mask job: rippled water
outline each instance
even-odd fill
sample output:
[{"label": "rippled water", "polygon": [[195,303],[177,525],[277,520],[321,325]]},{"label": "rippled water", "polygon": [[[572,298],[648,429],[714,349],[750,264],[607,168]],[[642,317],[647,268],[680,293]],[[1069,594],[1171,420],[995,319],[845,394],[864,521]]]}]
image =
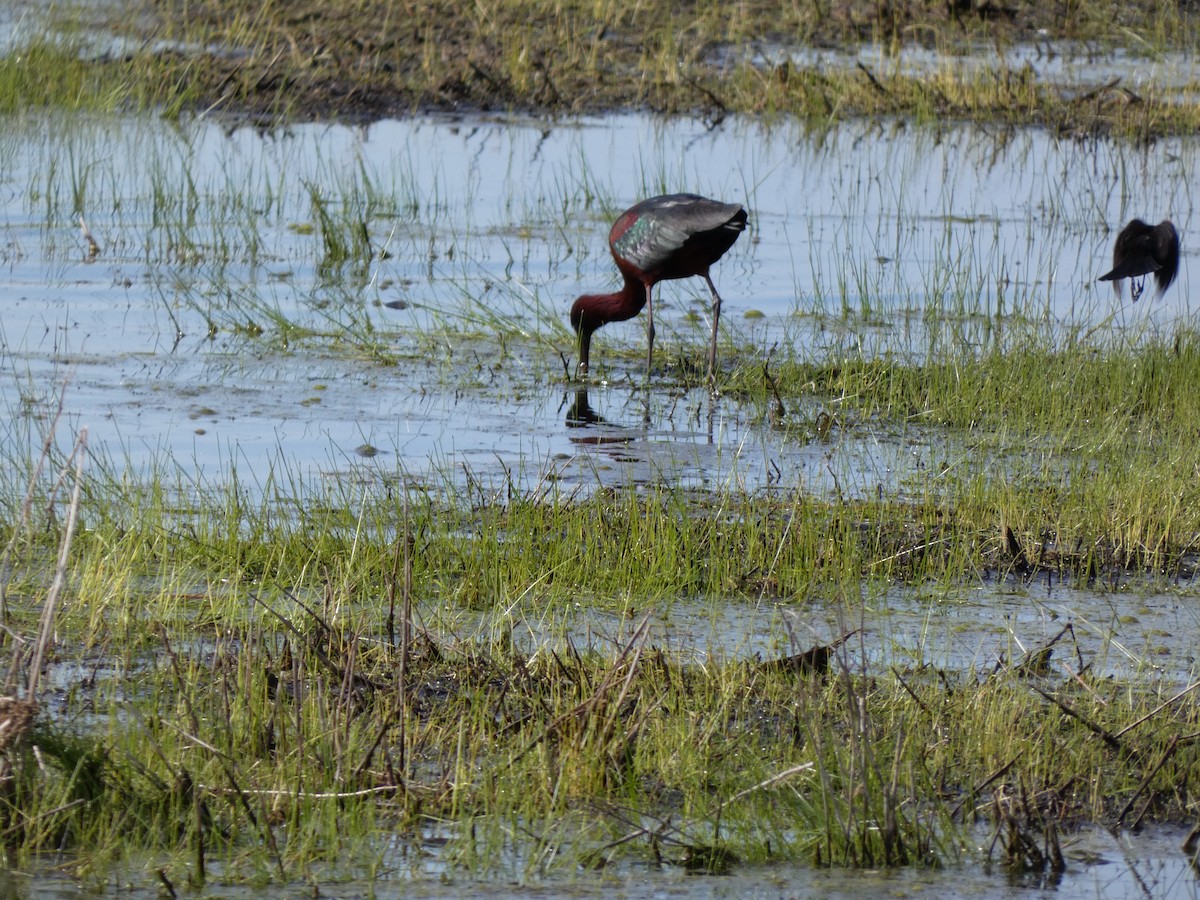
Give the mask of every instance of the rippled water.
[{"label": "rippled water", "polygon": [[[266,133],[204,120],[177,124],[142,119],[12,118],[0,139],[0,283],[8,300],[0,331],[0,405],[15,413],[48,405],[65,379],[68,420],[91,428],[93,445],[135,470],[169,459],[187,475],[216,476],[234,459],[249,476],[285,464],[306,479],[383,468],[437,480],[469,468],[482,479],[520,473],[533,484],[550,472],[581,485],[658,479],[713,484],[732,478],[752,488],[780,480],[827,488],[834,478],[860,492],[894,488],[919,470],[930,436],[851,431],[822,446],[806,431],[768,428],[766,410],[725,401],[710,411],[698,392],[654,391],[650,423],[643,423],[640,367],[605,352],[615,345],[642,346],[641,320],[605,327],[595,339],[602,381],[587,397],[599,423],[582,436],[558,353],[574,353],[564,314],[579,291],[612,287],[616,279],[604,236],[615,210],[648,193],[687,189],[748,204],[752,228],[714,271],[738,345],[757,355],[780,343],[822,360],[842,352],[924,354],[943,346],[992,343],[1022,323],[1126,329],[1150,316],[1155,328],[1186,312],[1196,141],[1167,139],[1145,149],[1055,140],[1044,133],[949,127],[939,133],[892,124],[852,124],[827,132],[739,123],[710,132],[697,124],[630,115],[566,124],[488,119],[392,121],[361,128],[308,124]],[[1185,258],[1179,281],[1160,305],[1120,303],[1093,279],[1107,267],[1114,227],[1134,215],[1174,218],[1184,236]],[[706,301],[702,281],[664,285],[658,314],[662,359],[701,345]],[[366,265],[328,263],[320,215],[335,222],[366,222],[372,246],[387,253]],[[455,340],[456,331],[499,332],[498,321],[527,335],[518,351]],[[89,260],[80,215],[103,250]],[[369,358],[376,351],[400,357],[384,367]]]},{"label": "rippled water", "polygon": [[[962,77],[988,77],[990,73],[1029,70],[1037,79],[1057,86],[1069,95],[1104,86],[1134,91],[1165,89],[1180,102],[1195,102],[1197,59],[1186,52],[1162,52],[1148,48],[1140,52],[1126,48],[1094,47],[1079,43],[1047,40],[1006,46],[980,46],[965,48],[957,54],[912,43],[898,48],[869,43],[853,49],[805,47],[765,44],[751,45],[749,60],[760,66],[781,65],[785,60],[800,67],[838,70],[855,68],[861,63],[875,72],[920,77],[946,72]],[[722,56],[735,55],[728,49],[720,51]]]},{"label": "rippled water", "polygon": [[[678,599],[651,620],[655,643],[703,661],[753,656],[767,660],[832,642],[849,630],[856,634],[842,649],[842,662],[855,671],[876,671],[889,666],[928,666],[949,672],[988,672],[1008,662],[1017,662],[1055,639],[1052,670],[1061,674],[1059,662],[1077,672],[1086,667],[1094,676],[1128,681],[1157,680],[1183,687],[1196,672],[1197,652],[1193,637],[1200,632],[1200,609],[1188,591],[1145,591],[1132,584],[1079,586],[1057,584],[1043,576],[1032,583],[1016,579],[956,589],[899,587],[865,593],[862,598],[810,599],[801,605],[710,603]],[[633,617],[582,611],[570,626],[575,641],[590,639],[602,648],[622,645],[637,623]],[[546,627],[528,626],[533,647],[546,640]],[[1070,635],[1058,637],[1069,622]]]},{"label": "rippled water", "polygon": [[[553,896],[647,898],[750,898],[817,897],[841,900],[894,897],[928,900],[962,897],[1002,900],[1021,898],[1054,898],[1058,900],[1096,900],[1112,898],[1157,898],[1161,900],[1192,900],[1200,896],[1200,882],[1177,850],[1183,835],[1174,831],[1114,836],[1101,829],[1087,829],[1062,844],[1068,870],[1054,875],[988,870],[975,866],[951,866],[945,869],[852,870],[816,868],[791,864],[741,867],[733,876],[706,876],[658,866],[620,865],[586,877],[564,878],[528,886],[517,882],[476,882],[438,863],[439,841],[434,837],[420,855],[432,877],[393,885],[389,880],[320,882],[321,893],[344,898],[541,898]],[[0,893],[24,898],[91,898],[119,890],[122,896],[137,898],[158,896],[154,890],[114,881],[108,892],[56,874],[34,878],[0,870]],[[191,896],[241,898],[295,896],[295,890],[271,886],[218,885],[190,890]],[[992,836],[982,832],[977,837],[984,848]]]}]

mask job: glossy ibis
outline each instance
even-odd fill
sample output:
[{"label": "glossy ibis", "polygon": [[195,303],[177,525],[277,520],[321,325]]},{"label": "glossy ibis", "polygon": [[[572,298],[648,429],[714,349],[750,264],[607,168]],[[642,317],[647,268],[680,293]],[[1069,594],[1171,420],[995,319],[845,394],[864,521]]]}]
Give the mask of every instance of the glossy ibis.
[{"label": "glossy ibis", "polygon": [[1158,289],[1157,297],[1161,298],[1177,275],[1180,249],[1178,233],[1173,223],[1166,219],[1154,227],[1139,219],[1132,219],[1118,235],[1114,246],[1112,270],[1097,280],[1102,281],[1112,281],[1117,295],[1121,296],[1121,281],[1126,278],[1131,279],[1131,295],[1134,303],[1141,297],[1144,276],[1153,272]]},{"label": "glossy ibis", "polygon": [[702,275],[712,294],[712,331],[708,363],[708,380],[711,387],[715,372],[717,332],[721,299],[709,275],[709,268],[732,246],[747,224],[747,213],[742,205],[725,203],[686,193],[654,197],[638,203],[619,215],[608,236],[612,255],[624,279],[624,287],[616,293],[580,295],[571,308],[570,319],[579,341],[579,374],[588,372],[590,344],[594,331],[609,322],[629,320],[646,308],[647,356],[647,376],[651,366],[654,337],[652,291],[656,282]]}]

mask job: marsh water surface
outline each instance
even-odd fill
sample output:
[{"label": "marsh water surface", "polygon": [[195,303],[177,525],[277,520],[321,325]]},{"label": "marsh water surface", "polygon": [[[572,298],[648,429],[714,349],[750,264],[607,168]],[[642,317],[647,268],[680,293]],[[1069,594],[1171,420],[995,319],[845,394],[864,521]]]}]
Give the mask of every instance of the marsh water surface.
[{"label": "marsh water surface", "polygon": [[[452,479],[465,466],[483,480],[498,475],[533,484],[551,472],[586,485],[663,477],[709,483],[734,477],[751,487],[800,479],[826,490],[831,474],[855,491],[895,490],[917,474],[944,437],[861,431],[815,447],[802,430],[769,429],[763,410],[721,401],[714,410],[678,376],[706,328],[703,283],[674,282],[661,289],[659,347],[669,378],[651,392],[651,417],[643,421],[641,357],[610,352],[642,346],[641,320],[609,326],[597,335],[598,372],[585,398],[597,422],[581,431],[560,354],[574,358],[565,310],[580,291],[611,288],[617,278],[604,240],[613,213],[640,195],[686,189],[745,202],[752,228],[714,270],[737,354],[754,357],[783,342],[805,354],[928,354],[963,343],[982,347],[1031,322],[1051,330],[1164,328],[1187,311],[1195,142],[1169,139],[1142,150],[1057,140],[1036,132],[990,133],[968,127],[913,131],[898,123],[849,125],[827,132],[745,125],[717,130],[631,115],[569,124],[484,119],[383,122],[363,128],[311,124],[265,133],[203,120],[174,125],[145,119],[80,121],[49,116],[10,121],[0,162],[5,296],[3,401],[14,414],[39,407],[68,379],[66,410],[73,424],[90,426],[94,447],[136,469],[167,458],[187,474],[214,474],[236,457],[251,474],[282,460],[307,479],[369,466]],[[1115,225],[1134,215],[1174,218],[1185,238],[1185,261],[1177,287],[1158,304],[1120,302],[1094,278],[1106,269]],[[364,223],[370,250],[347,251]],[[100,249],[93,257],[79,227],[81,215]]]}]

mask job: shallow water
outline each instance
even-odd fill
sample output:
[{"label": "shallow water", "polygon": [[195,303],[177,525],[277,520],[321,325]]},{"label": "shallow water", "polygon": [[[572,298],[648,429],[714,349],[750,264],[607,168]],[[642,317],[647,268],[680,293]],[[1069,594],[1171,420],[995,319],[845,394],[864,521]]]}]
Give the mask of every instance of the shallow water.
[{"label": "shallow water", "polygon": [[[612,654],[625,645],[647,615],[650,643],[686,660],[707,664],[747,658],[773,660],[834,643],[843,635],[851,634],[838,651],[836,666],[863,673],[926,668],[959,677],[968,673],[979,676],[1020,663],[1044,647],[1053,648],[1045,673],[1052,681],[1081,674],[1125,684],[1153,685],[1166,693],[1182,689],[1198,677],[1195,635],[1200,632],[1200,610],[1190,583],[1176,590],[1152,590],[1137,582],[1065,584],[1041,574],[1034,582],[1016,578],[959,587],[864,587],[861,597],[812,597],[791,602],[764,599],[757,603],[681,598],[665,604],[642,605],[632,601],[625,613],[595,610],[584,605],[552,616],[531,603],[519,603],[499,616],[459,617],[449,631],[495,639],[501,631],[530,653],[547,646],[561,650],[567,644]],[[428,624],[440,632],[450,623],[433,619]]]},{"label": "shallow water", "polygon": [[[1115,836],[1100,829],[1086,829],[1062,844],[1068,868],[1058,876],[951,865],[944,869],[843,870],[786,864],[741,867],[731,876],[693,875],[677,867],[628,864],[609,868],[598,874],[526,883],[520,881],[478,882],[447,868],[438,861],[439,840],[432,838],[421,853],[405,852],[397,864],[408,869],[413,854],[422,859],[429,877],[396,884],[383,877],[366,883],[342,878],[325,882],[313,875],[321,896],[377,898],[597,897],[650,898],[743,898],[815,897],[849,900],[884,897],[931,898],[971,897],[986,900],[1053,897],[1057,900],[1098,900],[1104,898],[1152,898],[1179,900],[1200,897],[1200,881],[1179,850],[1183,833],[1169,831]],[[159,889],[139,887],[140,872],[132,880],[118,875],[102,885],[79,883],[61,875],[30,877],[21,873],[0,871],[0,894],[25,898],[90,898],[115,893],[130,897],[156,897]],[[292,897],[296,891],[265,886],[222,885],[213,878],[207,888],[187,890],[192,897]],[[982,830],[977,837],[984,851],[992,836]]]},{"label": "shallow water", "polygon": [[[1093,328],[1137,337],[1189,316],[1187,250],[1199,140],[1173,139],[1138,151],[1113,144],[1060,142],[1034,130],[995,136],[967,126],[934,131],[861,123],[822,133],[741,123],[710,131],[697,124],[631,115],[563,124],[487,118],[298,126],[266,133],[204,120],[175,124],[143,119],[84,119],[49,116],[12,118],[0,137],[0,284],[8,300],[0,326],[0,442],[34,451],[61,395],[69,428],[89,427],[91,449],[113,470],[215,485],[236,475],[243,490],[264,490],[269,481],[360,489],[404,479],[431,488],[576,492],[623,484],[779,490],[857,497],[935,494],[943,472],[979,471],[1027,450],[1024,440],[962,436],[837,416],[826,434],[816,424],[832,407],[819,398],[793,402],[783,423],[772,423],[769,409],[657,377],[646,394],[641,361],[604,351],[644,341],[639,322],[610,325],[596,336],[599,376],[586,391],[567,383],[558,354],[572,352],[564,311],[580,291],[614,284],[605,238],[612,210],[647,192],[688,188],[748,203],[752,229],[716,267],[729,322],[745,352],[762,354],[779,342],[821,361],[843,353],[936,355],[941,347],[1004,341],[1003,330]],[[862,601],[900,624],[860,652],[899,644],[918,656],[933,602],[939,627],[960,629],[934,664],[954,669],[980,665],[997,633],[1035,644],[1059,621],[1086,619],[1105,648],[1127,647],[1141,672],[1186,681],[1194,660],[1179,635],[1195,634],[1196,619],[1172,596],[1104,584],[1083,590],[1005,582],[960,589],[906,590]],[[1121,303],[1093,278],[1107,267],[1112,225],[1135,213],[1173,216],[1185,238],[1179,281],[1161,302]],[[661,359],[702,344],[705,327],[687,314],[708,304],[703,285],[675,282],[660,290]],[[775,610],[730,608],[720,651],[765,652],[754,634],[785,635]],[[373,247],[389,251],[362,265],[330,262],[323,232],[365,221]],[[92,257],[79,225],[80,214],[101,249]]]},{"label": "shallow water", "polygon": [[[933,131],[861,122],[826,132],[740,123],[709,131],[697,124],[630,115],[565,124],[490,119],[387,121],[363,128],[308,124],[266,133],[204,120],[175,125],[146,119],[11,118],[0,140],[0,287],[8,298],[0,332],[0,409],[44,415],[65,379],[68,420],[90,428],[93,448],[136,471],[167,460],[187,478],[218,478],[233,459],[249,482],[282,465],[305,480],[363,474],[363,446],[378,451],[365,468],[433,480],[522,476],[526,487],[552,475],[583,486],[633,481],[804,485],[861,492],[894,489],[916,475],[936,436],[847,427],[819,446],[808,426],[822,406],[791,409],[788,429],[769,428],[766,410],[724,401],[711,411],[700,391],[653,390],[646,424],[640,365],[605,352],[644,341],[640,320],[609,326],[596,336],[599,380],[587,399],[602,423],[580,430],[558,353],[573,354],[564,314],[573,296],[616,281],[604,238],[614,210],[645,194],[686,188],[748,204],[752,229],[715,268],[728,326],[748,353],[783,343],[821,360],[843,353],[926,355],[948,346],[990,345],[1023,328],[1160,328],[1188,311],[1187,235],[1191,232],[1196,140],[1166,139],[1146,149],[1057,141],[1040,132],[990,133],[965,126]],[[1093,279],[1107,267],[1112,229],[1133,215],[1173,216],[1184,236],[1185,259],[1178,283],[1161,303],[1122,304]],[[660,361],[701,345],[707,301],[701,281],[665,284],[658,296]],[[330,262],[320,215],[349,232],[361,220],[387,258],[360,264]],[[456,333],[509,333],[514,324],[526,335],[517,349],[457,340]],[[80,214],[102,249],[93,260],[80,230]],[[370,361],[380,353],[399,358],[394,366]]]},{"label": "shallow water", "polygon": [[[1069,96],[1103,86],[1136,92],[1164,88],[1179,102],[1194,102],[1198,60],[1186,52],[1137,51],[1126,48],[1094,47],[1079,43],[1048,40],[1004,46],[976,46],[955,54],[910,43],[897,49],[879,44],[865,44],[855,49],[800,47],[766,44],[751,47],[749,59],[758,66],[776,66],[786,61],[804,68],[849,70],[861,63],[874,72],[919,77],[948,72],[965,79],[994,72],[1030,70],[1037,79],[1056,85]],[[730,50],[721,50],[718,58],[732,54]]]}]

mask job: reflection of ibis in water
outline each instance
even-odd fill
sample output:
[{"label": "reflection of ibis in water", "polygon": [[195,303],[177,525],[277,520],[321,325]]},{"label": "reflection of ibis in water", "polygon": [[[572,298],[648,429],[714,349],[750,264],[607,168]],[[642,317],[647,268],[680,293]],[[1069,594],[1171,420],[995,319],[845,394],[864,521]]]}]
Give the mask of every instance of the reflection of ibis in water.
[{"label": "reflection of ibis in water", "polygon": [[708,381],[712,386],[716,360],[716,342],[721,299],[709,275],[709,269],[735,242],[747,224],[747,211],[739,204],[727,204],[691,194],[672,194],[644,200],[620,214],[609,234],[611,253],[624,279],[624,287],[616,293],[583,295],[574,302],[570,313],[571,323],[579,338],[579,374],[587,374],[591,338],[596,329],[610,322],[628,320],[646,308],[647,354],[647,376],[651,366],[654,336],[652,289],[659,281],[697,276],[705,278],[712,295],[712,331],[708,363]]},{"label": "reflection of ibis in water", "polygon": [[566,427],[584,427],[594,424],[606,424],[604,419],[590,406],[587,388],[576,388],[568,408],[565,421]]},{"label": "reflection of ibis in water", "polygon": [[612,429],[612,433],[588,433],[571,436],[570,441],[575,444],[594,445],[623,445],[633,443],[636,439],[635,435],[622,431],[620,426],[610,424],[590,406],[587,388],[576,388],[567,410],[564,424],[569,428],[587,428],[594,425],[607,426]]},{"label": "reflection of ibis in water", "polygon": [[1177,275],[1180,249],[1178,234],[1174,225],[1167,219],[1153,227],[1139,219],[1133,219],[1118,235],[1114,246],[1112,270],[1099,278],[1100,281],[1112,281],[1116,292],[1120,297],[1122,279],[1131,278],[1131,296],[1135,303],[1143,292],[1144,276],[1153,273],[1158,288],[1157,295],[1160,299]]}]

